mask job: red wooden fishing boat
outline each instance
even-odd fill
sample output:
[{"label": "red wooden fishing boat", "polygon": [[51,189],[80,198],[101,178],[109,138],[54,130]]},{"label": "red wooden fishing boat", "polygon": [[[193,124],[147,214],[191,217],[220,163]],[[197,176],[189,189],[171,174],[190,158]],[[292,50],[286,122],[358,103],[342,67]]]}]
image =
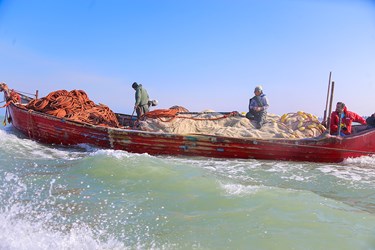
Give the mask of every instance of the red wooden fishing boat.
[{"label": "red wooden fishing boat", "polygon": [[[171,134],[142,131],[129,128],[121,128],[105,127],[67,120],[43,113],[25,109],[20,107],[21,103],[30,101],[30,97],[17,93],[23,98],[19,102],[7,101],[7,116],[14,127],[29,138],[43,143],[61,145],[91,144],[98,147],[119,150],[123,150],[134,153],[147,153],[155,155],[198,156],[220,158],[231,158],[277,160],[321,162],[340,162],[347,158],[364,156],[375,154],[375,129],[369,129],[344,137],[326,135],[314,138],[298,139],[285,139],[237,138],[199,134]],[[130,115],[116,114],[120,125],[129,126],[132,120]],[[9,100],[9,94],[5,93],[5,99]]]}]

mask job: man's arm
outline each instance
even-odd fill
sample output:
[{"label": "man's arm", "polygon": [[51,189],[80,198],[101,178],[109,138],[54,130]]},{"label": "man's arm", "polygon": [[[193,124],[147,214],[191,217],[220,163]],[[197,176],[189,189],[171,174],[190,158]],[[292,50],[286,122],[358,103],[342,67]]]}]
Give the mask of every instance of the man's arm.
[{"label": "man's arm", "polygon": [[360,124],[365,125],[367,124],[365,119],[361,116],[353,112],[354,119],[352,120],[355,122],[362,123]]},{"label": "man's arm", "polygon": [[330,127],[331,133],[333,133],[337,132],[338,128],[338,117],[333,113],[332,112],[330,119]]},{"label": "man's arm", "polygon": [[249,101],[249,111],[254,110],[255,110],[255,107],[257,107],[256,100],[255,102],[254,98],[251,98]]},{"label": "man's arm", "polygon": [[263,105],[262,110],[267,110],[269,107],[269,102],[267,97],[265,96],[261,99],[263,99]]},{"label": "man's arm", "polygon": [[135,94],[136,103],[135,101],[135,106],[139,106],[139,105],[141,101],[141,95],[140,90],[138,87]]}]

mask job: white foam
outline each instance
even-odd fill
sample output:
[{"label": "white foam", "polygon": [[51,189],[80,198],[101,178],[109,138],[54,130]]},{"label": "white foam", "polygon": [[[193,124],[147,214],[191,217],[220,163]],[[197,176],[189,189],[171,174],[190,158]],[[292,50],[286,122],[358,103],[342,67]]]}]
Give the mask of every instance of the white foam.
[{"label": "white foam", "polygon": [[96,236],[94,231],[90,228],[84,225],[75,225],[67,232],[63,232],[47,229],[43,223],[32,223],[26,220],[19,219],[0,212],[0,228],[1,232],[0,237],[0,249],[15,249],[19,250],[48,249],[114,249],[125,249],[124,244],[110,237],[104,241],[99,240],[100,237]]},{"label": "white foam", "polygon": [[76,152],[72,149],[54,148],[50,147],[29,139],[23,139],[9,132],[0,129],[0,142],[2,146],[0,149],[11,154],[16,158],[39,159],[64,159],[69,160],[76,159],[82,157],[82,152]]},{"label": "white foam", "polygon": [[[352,165],[347,162],[348,165],[322,165],[317,169],[323,173],[329,175],[335,176],[336,178],[352,182],[354,184],[368,184],[375,185],[375,168],[373,165],[369,165],[365,164],[365,165],[358,164]],[[357,160],[357,162],[363,160]]]},{"label": "white foam", "polygon": [[[38,210],[40,203],[34,204],[34,200],[27,202],[21,202],[27,190],[26,184],[16,175],[12,173],[4,173],[0,188],[5,192],[0,192],[1,205],[0,214],[0,249],[18,250],[29,249],[120,249],[124,249],[124,244],[120,242],[103,230],[98,230],[90,227],[82,222],[74,223],[70,226],[66,226],[52,222],[51,218],[56,216],[53,210]],[[52,186],[55,182],[53,178],[50,184],[49,194],[52,195]]]},{"label": "white foam", "polygon": [[91,156],[94,156],[101,155],[113,157],[117,159],[131,158],[138,157],[145,157],[156,158],[146,153],[140,154],[134,153],[130,153],[126,151],[121,150],[105,149],[97,149],[99,150],[90,153]]},{"label": "white foam", "polygon": [[366,156],[355,158],[349,158],[345,160],[344,160],[343,164],[348,165],[354,165],[358,166],[374,168],[375,170],[375,155],[371,155],[373,156]]},{"label": "white foam", "polygon": [[256,193],[264,187],[258,186],[253,186],[249,185],[247,186],[239,184],[224,184],[220,183],[220,185],[224,190],[225,192],[231,196],[242,196]]}]

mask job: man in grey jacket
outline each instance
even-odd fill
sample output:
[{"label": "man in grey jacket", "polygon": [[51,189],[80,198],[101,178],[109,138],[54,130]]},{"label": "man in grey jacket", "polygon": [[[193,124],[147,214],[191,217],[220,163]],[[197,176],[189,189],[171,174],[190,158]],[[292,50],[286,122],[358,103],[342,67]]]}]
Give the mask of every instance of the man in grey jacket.
[{"label": "man in grey jacket", "polygon": [[259,130],[265,122],[267,115],[267,110],[269,106],[269,104],[268,100],[266,96],[263,92],[263,90],[261,86],[256,86],[254,92],[255,96],[250,99],[249,102],[249,111],[246,115],[246,116],[249,120],[253,120],[256,122],[255,127]]},{"label": "man in grey jacket", "polygon": [[134,109],[136,110],[138,119],[143,115],[149,112],[149,96],[146,89],[142,87],[142,84],[137,84],[139,83],[135,82],[132,85],[132,87],[135,91],[135,104]]}]

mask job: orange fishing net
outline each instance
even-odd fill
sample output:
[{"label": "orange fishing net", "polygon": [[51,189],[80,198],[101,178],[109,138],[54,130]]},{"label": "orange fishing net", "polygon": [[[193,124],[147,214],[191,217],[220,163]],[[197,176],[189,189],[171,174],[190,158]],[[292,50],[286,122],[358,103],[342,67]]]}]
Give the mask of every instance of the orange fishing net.
[{"label": "orange fishing net", "polygon": [[179,111],[180,110],[174,109],[158,109],[156,110],[155,110],[148,112],[145,114],[143,115],[146,116],[148,118],[152,118],[167,117],[175,117]]},{"label": "orange fishing net", "polygon": [[179,111],[177,112],[189,112],[189,110],[181,106],[179,106],[175,105],[175,106],[170,107],[170,109],[175,109]]},{"label": "orange fishing net", "polygon": [[[238,112],[234,111],[229,113],[223,114],[217,117],[203,117],[205,118],[200,117],[200,118],[192,116],[194,112],[190,114],[184,115],[178,114],[181,113],[179,112],[184,113],[189,111],[185,108],[180,106],[174,106],[169,109],[159,109],[151,111],[143,115],[143,118],[148,118],[157,119],[163,122],[170,122],[176,118],[183,119],[200,120],[204,120],[208,121],[224,119],[233,116],[239,116]],[[196,115],[199,115],[203,113],[201,113],[196,113]]]},{"label": "orange fishing net", "polygon": [[61,118],[65,118],[74,121],[82,122],[96,125],[114,127],[120,127],[116,116],[108,106],[101,104],[97,105],[89,99],[86,93],[82,90],[73,90],[69,92],[66,90],[53,91],[45,97],[39,99],[35,99],[29,102],[26,106],[26,108],[52,115]]}]

